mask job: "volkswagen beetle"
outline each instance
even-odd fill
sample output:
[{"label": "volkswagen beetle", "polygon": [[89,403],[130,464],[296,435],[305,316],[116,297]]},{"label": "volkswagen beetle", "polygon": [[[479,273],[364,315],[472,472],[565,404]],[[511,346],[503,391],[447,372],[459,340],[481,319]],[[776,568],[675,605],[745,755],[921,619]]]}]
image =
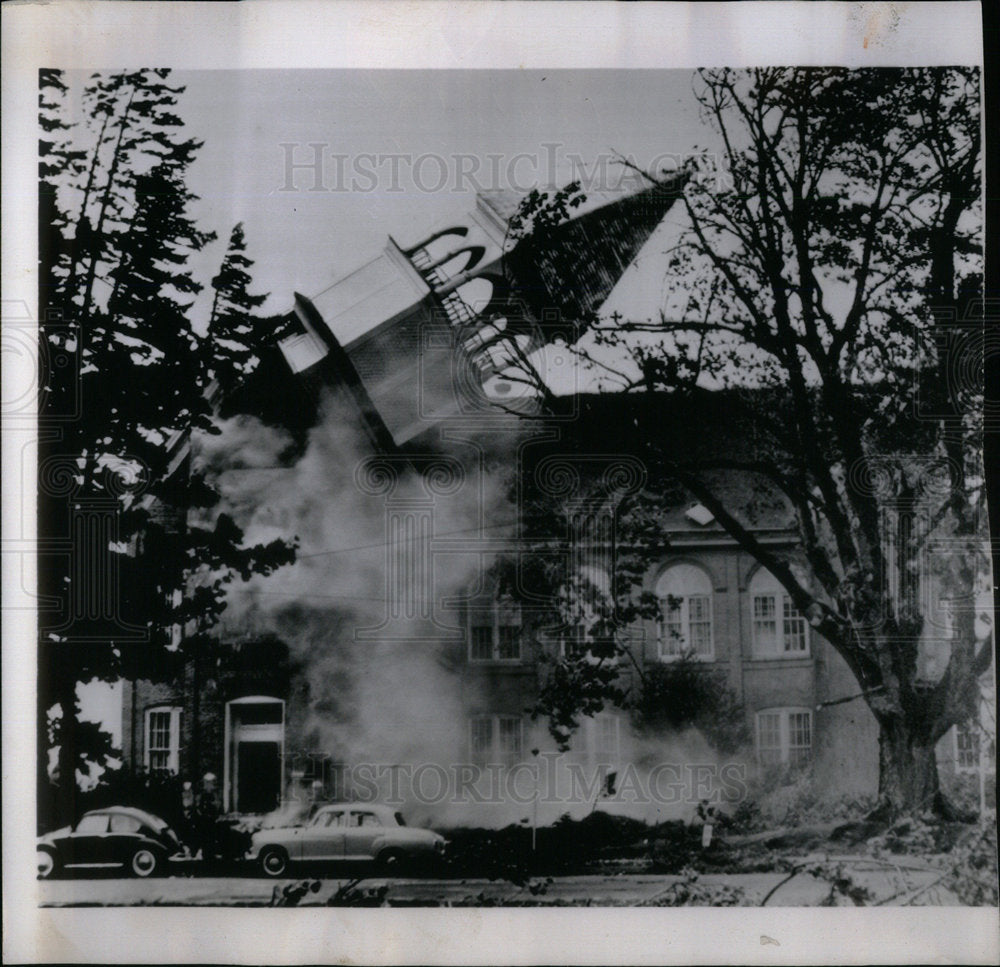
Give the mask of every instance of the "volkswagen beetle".
[{"label": "volkswagen beetle", "polygon": [[38,876],[45,879],[60,870],[122,867],[132,875],[144,878],[163,870],[169,858],[182,852],[183,848],[177,836],[165,821],[141,809],[119,806],[113,806],[86,812],[74,826],[56,830],[39,838],[37,844]]}]

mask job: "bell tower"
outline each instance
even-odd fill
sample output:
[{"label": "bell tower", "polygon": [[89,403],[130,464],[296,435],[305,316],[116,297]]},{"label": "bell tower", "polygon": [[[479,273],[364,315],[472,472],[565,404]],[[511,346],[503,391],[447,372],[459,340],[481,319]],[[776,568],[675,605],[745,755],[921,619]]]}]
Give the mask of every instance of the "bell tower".
[{"label": "bell tower", "polygon": [[515,236],[510,224],[521,204],[521,195],[505,190],[481,191],[471,212],[462,221],[442,226],[413,244],[401,245],[390,235],[382,252],[310,299],[296,293],[295,308],[299,331],[278,344],[291,371],[345,383],[369,422],[379,447],[402,445],[441,420],[488,409],[504,392],[503,373],[560,334],[573,332],[573,324],[602,304],[683,189],[685,174],[659,184],[637,175],[613,189],[593,192],[563,220],[543,233],[527,230]]}]

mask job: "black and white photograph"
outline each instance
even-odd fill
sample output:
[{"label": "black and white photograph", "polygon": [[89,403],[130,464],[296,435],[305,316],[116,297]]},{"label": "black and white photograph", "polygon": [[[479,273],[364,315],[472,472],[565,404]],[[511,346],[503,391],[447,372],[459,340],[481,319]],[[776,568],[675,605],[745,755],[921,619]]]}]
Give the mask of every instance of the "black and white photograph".
[{"label": "black and white photograph", "polygon": [[[109,936],[8,948],[15,962],[127,960],[262,962],[264,947],[221,954],[223,925],[244,908],[296,907],[253,928],[285,933],[281,917],[321,917],[324,941],[270,952],[271,962],[450,962],[455,955],[480,962],[703,962],[699,939],[723,906],[750,918],[743,963],[809,962],[809,916],[831,936],[858,922],[838,963],[940,960],[952,949],[879,945],[880,925],[965,923],[958,960],[989,963],[997,952],[996,701],[993,578],[984,438],[1000,427],[984,383],[999,319],[984,276],[984,97],[979,4],[633,4],[427,4],[428,34],[418,4],[390,4],[380,25],[373,4],[308,4],[331,47],[323,64],[259,33],[286,4],[191,4],[192,14],[250,24],[245,58],[236,33],[199,38],[197,56],[135,27],[145,15],[163,31],[187,16],[178,4],[66,4],[62,26],[100,35],[99,7],[141,9],[84,56],[40,41],[30,68],[6,71],[4,87],[32,109],[16,137],[31,178],[3,202],[28,216],[28,275],[4,275],[4,765],[21,773],[16,832],[5,787],[5,921],[15,893],[27,918],[81,932],[182,917],[158,953]],[[819,30],[833,15],[855,47],[759,62],[733,45],[726,7],[788,8]],[[602,35],[611,55],[519,53],[517,26],[545,14],[552,46],[577,15],[643,38]],[[410,21],[416,37],[438,39],[443,61],[348,49],[367,30],[404,51]],[[691,16],[722,46],[658,55],[655,39]],[[546,928],[573,933],[579,907],[612,946],[531,946]],[[940,35],[941,55],[892,46],[911,18]],[[409,946],[425,919],[455,937],[448,948]],[[343,923],[377,938],[364,954],[337,943]],[[472,915],[509,933],[483,948]],[[290,3],[306,35],[310,12]],[[642,950],[622,934],[645,930]]]}]

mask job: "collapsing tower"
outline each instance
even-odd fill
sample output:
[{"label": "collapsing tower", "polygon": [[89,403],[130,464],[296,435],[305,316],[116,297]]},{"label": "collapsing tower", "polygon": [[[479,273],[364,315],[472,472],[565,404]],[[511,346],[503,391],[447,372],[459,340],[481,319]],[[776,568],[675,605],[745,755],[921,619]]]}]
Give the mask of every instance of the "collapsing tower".
[{"label": "collapsing tower", "polygon": [[383,252],[312,298],[295,294],[296,331],[278,344],[287,366],[311,383],[338,384],[353,396],[374,445],[381,450],[397,448],[441,420],[485,412],[494,402],[518,396],[504,372],[556,338],[571,339],[575,323],[599,308],[676,199],[685,179],[680,175],[664,184],[631,177],[615,190],[593,192],[561,222],[543,231],[512,232],[522,197],[506,190],[480,191],[473,210],[462,223],[445,226],[414,245],[402,247],[390,236]]}]

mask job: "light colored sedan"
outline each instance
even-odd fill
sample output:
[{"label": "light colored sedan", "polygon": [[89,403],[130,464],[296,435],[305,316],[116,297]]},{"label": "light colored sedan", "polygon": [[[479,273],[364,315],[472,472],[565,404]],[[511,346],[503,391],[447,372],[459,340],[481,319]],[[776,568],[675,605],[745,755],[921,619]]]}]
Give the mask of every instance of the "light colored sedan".
[{"label": "light colored sedan", "polygon": [[265,875],[275,877],[284,876],[292,863],[374,862],[385,873],[398,872],[406,868],[438,859],[444,854],[445,838],[428,830],[407,827],[401,814],[382,804],[341,803],[322,806],[306,825],[265,829],[254,833],[248,858],[258,864]]}]

